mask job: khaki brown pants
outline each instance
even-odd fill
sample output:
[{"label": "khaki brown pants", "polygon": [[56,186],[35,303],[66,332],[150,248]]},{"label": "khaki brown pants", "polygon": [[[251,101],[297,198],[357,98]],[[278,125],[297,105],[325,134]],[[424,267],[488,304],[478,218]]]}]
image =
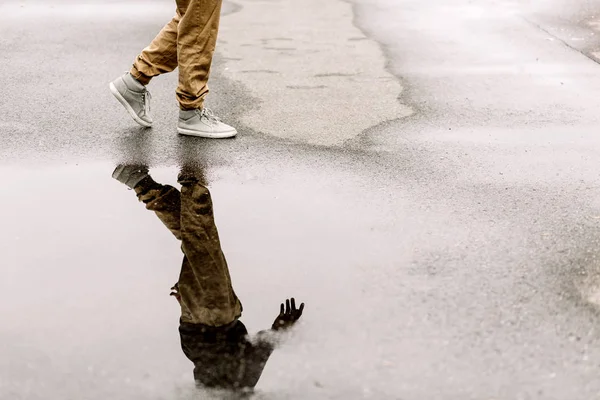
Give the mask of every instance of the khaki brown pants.
[{"label": "khaki brown pants", "polygon": [[203,324],[211,326],[221,326],[231,323],[241,316],[242,306],[233,289],[227,264],[223,253],[214,219],[212,200],[209,190],[195,176],[185,176],[181,174],[178,181],[182,185],[181,192],[172,186],[162,185],[154,186],[149,190],[142,187],[135,187],[138,198],[145,203],[147,209],[153,211],[168,229],[181,241],[184,257],[179,279],[175,287],[178,293],[177,298],[181,306],[181,322]]},{"label": "khaki brown pants", "polygon": [[181,109],[191,109],[202,108],[204,100],[209,91],[207,83],[209,78],[212,60],[215,49],[219,25],[222,0],[176,0],[177,10],[175,17],[165,26],[151,43],[137,57],[130,72],[133,77],[145,85],[149,83],[152,77],[170,72],[179,66],[179,81],[176,93]]}]

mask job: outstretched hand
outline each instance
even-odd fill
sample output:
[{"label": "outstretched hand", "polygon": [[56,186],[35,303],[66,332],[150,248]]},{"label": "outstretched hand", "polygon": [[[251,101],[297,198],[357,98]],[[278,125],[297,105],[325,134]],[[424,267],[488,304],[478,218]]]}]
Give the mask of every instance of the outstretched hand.
[{"label": "outstretched hand", "polygon": [[295,298],[287,299],[284,306],[283,302],[280,307],[280,312],[273,324],[272,327],[273,330],[282,330],[287,329],[293,326],[300,318],[303,312],[304,307],[304,303],[301,303],[300,307],[296,308]]},{"label": "outstretched hand", "polygon": [[171,291],[170,296],[171,296],[175,297],[177,301],[181,304],[181,296],[179,292],[179,289],[178,284],[175,284],[171,289]]}]

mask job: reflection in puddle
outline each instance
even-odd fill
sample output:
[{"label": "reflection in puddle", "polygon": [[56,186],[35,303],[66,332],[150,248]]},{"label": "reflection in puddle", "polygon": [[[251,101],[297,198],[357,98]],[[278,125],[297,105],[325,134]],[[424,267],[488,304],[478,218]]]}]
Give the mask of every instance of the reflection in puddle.
[{"label": "reflection in puddle", "polygon": [[[18,169],[0,166],[3,179],[0,275],[0,399],[56,400],[73,399],[181,400],[222,399],[224,394],[211,395],[194,387],[193,365],[182,352],[178,328],[181,309],[175,298],[169,298],[169,289],[177,282],[182,264],[181,244],[127,187],[110,176],[116,165],[113,161],[75,165],[49,165]],[[239,165],[216,167],[212,158],[207,169],[219,238],[228,263],[234,289],[245,307],[241,319],[251,335],[272,325],[281,301],[294,294],[310,308],[272,354],[255,389],[252,399],[287,400],[322,399],[337,400],[357,398],[380,399],[393,398],[391,383],[403,364],[386,343],[405,336],[403,314],[390,314],[406,307],[375,314],[372,310],[385,310],[398,287],[381,265],[397,251],[399,230],[386,242],[387,231],[369,229],[375,220],[387,224],[383,207],[374,207],[375,201],[364,201],[366,195],[356,196],[358,188],[347,175],[326,174],[327,180],[321,180],[322,171],[304,171],[293,165],[280,165],[275,177],[256,179],[259,173]],[[151,175],[156,181],[176,187],[180,169],[154,162]],[[395,364],[382,371],[381,360]],[[118,161],[134,158],[119,154]],[[207,159],[197,151],[191,156]],[[394,290],[379,283],[382,279]],[[361,395],[367,386],[370,395]]]},{"label": "reflection in puddle", "polygon": [[181,306],[181,312],[179,330],[182,349],[185,355],[194,365],[193,376],[198,387],[222,389],[249,394],[256,385],[271,354],[280,338],[280,333],[290,329],[302,315],[304,304],[297,307],[294,298],[285,301],[270,330],[260,332],[253,338],[249,338],[247,329],[239,319],[242,314],[242,305],[233,288],[229,271],[222,249],[214,217],[212,199],[202,167],[185,165],[177,176],[181,191],[170,185],[161,185],[150,176],[148,167],[143,165],[119,165],[113,172],[113,177],[134,191],[140,201],[145,204],[180,242],[184,257],[178,282],[173,286],[171,295],[175,297]]}]

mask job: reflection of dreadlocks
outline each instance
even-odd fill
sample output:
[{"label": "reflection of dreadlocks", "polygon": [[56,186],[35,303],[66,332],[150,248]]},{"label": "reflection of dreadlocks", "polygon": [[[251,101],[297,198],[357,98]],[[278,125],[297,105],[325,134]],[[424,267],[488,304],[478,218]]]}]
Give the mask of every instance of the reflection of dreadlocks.
[{"label": "reflection of dreadlocks", "polygon": [[147,209],[153,211],[180,242],[184,257],[179,279],[172,292],[181,305],[181,314],[179,330],[183,352],[195,364],[194,377],[197,384],[211,388],[236,389],[253,388],[259,380],[265,365],[274,348],[275,339],[272,332],[290,328],[302,315],[304,304],[297,308],[293,298],[280,305],[280,311],[270,331],[261,331],[253,340],[249,340],[246,328],[240,320],[242,306],[233,289],[227,264],[221,249],[220,241],[214,219],[211,196],[201,172],[184,168],[177,179],[182,187],[180,191],[171,186],[159,184],[150,177],[146,166],[120,165],[113,171],[113,177],[134,190]]}]

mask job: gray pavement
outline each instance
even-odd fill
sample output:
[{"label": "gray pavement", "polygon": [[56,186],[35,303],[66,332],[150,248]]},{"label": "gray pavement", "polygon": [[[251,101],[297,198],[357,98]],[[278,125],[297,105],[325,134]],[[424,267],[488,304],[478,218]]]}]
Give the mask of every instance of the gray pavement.
[{"label": "gray pavement", "polygon": [[[132,194],[109,177],[116,163],[125,161],[148,162],[157,181],[174,183],[181,160],[198,159],[206,166],[214,198],[216,218],[236,291],[244,304],[243,320],[252,332],[269,326],[281,299],[293,295],[307,304],[303,321],[267,364],[255,397],[269,399],[592,399],[598,397],[600,276],[597,253],[600,236],[598,103],[597,2],[430,0],[371,0],[311,2],[314,19],[291,0],[226,3],[209,105],[241,132],[236,140],[208,141],[176,137],[175,73],[152,81],[156,126],[150,130],[138,129],[107,91],[107,82],[122,72],[171,15],[172,2],[0,1],[0,175],[3,179],[0,240],[0,399],[203,399],[193,390],[191,365],[179,350],[177,327],[178,310],[168,291],[178,274],[181,256],[178,244]],[[329,98],[346,95],[353,87],[356,98]],[[306,55],[306,69],[296,65]],[[285,46],[271,42],[285,37]]]}]

